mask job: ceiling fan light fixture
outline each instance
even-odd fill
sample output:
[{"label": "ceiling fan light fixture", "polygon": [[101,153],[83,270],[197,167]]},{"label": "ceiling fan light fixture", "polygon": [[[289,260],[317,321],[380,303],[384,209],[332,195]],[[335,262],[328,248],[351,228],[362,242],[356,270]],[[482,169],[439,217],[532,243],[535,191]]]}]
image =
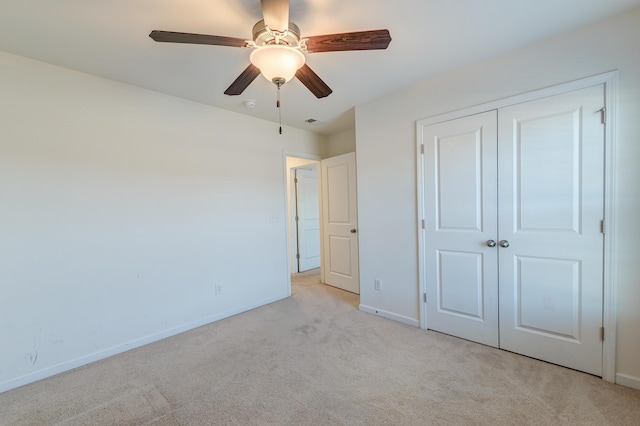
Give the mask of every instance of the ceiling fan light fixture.
[{"label": "ceiling fan light fixture", "polygon": [[286,83],[291,80],[295,75],[298,69],[302,67],[305,63],[305,56],[299,49],[284,45],[273,44],[259,47],[252,51],[250,58],[251,63],[259,69],[264,77],[269,81],[274,81],[274,79],[284,79]]}]

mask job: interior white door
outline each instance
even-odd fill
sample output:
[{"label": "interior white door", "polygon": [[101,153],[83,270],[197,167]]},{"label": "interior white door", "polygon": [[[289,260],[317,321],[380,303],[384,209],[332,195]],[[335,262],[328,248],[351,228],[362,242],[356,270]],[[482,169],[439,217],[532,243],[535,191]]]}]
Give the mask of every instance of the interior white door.
[{"label": "interior white door", "polygon": [[321,161],[323,244],[323,255],[322,266],[325,283],[354,293],[359,294],[359,272],[357,220],[356,175],[355,153],[350,153],[327,159]]},{"label": "interior white door", "polygon": [[499,238],[504,247],[499,247],[500,279],[500,346],[505,349],[597,375],[602,375],[602,344],[601,337],[603,294],[603,235],[600,228],[604,213],[604,128],[600,111],[604,106],[604,86],[594,87],[499,109]]},{"label": "interior white door", "polygon": [[298,261],[298,272],[303,272],[320,267],[320,223],[318,170],[316,165],[312,165],[304,168],[295,169],[296,198],[296,214]]},{"label": "interior white door", "polygon": [[497,237],[497,152],[497,111],[489,112],[428,126],[423,129],[424,157],[424,177],[425,259],[427,302],[427,326],[431,329],[496,347],[498,346],[498,275],[497,250],[490,241]]}]

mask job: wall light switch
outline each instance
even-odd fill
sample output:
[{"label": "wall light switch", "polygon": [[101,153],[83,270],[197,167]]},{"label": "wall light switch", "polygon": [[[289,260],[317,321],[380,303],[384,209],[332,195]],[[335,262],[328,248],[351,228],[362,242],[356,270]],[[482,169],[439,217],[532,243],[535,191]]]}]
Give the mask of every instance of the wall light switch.
[{"label": "wall light switch", "polygon": [[381,280],[377,279],[374,279],[374,290],[381,291]]}]

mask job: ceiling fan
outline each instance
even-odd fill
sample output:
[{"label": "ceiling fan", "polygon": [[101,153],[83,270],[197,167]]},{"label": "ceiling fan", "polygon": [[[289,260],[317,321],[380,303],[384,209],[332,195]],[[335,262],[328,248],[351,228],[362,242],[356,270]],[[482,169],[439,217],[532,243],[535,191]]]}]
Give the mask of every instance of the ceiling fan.
[{"label": "ceiling fan", "polygon": [[331,88],[306,64],[305,53],[363,50],[378,50],[387,48],[391,40],[390,32],[386,29],[302,37],[299,28],[289,20],[289,0],[261,0],[263,18],[253,26],[253,40],[222,36],[153,30],[149,35],[155,42],[164,42],[213,45],[248,48],[254,49],[250,56],[251,63],[225,91],[226,96],[240,95],[254,80],[261,73],[279,87],[296,76],[318,99],[332,94]]}]

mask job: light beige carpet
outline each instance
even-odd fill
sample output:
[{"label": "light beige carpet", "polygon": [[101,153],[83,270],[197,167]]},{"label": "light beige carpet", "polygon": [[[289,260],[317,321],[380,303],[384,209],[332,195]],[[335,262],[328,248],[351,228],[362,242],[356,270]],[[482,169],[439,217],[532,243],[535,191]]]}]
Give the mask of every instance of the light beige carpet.
[{"label": "light beige carpet", "polygon": [[313,272],[295,278],[293,297],[3,394],[0,394],[0,425],[309,425],[476,425],[640,425],[640,392],[604,382],[599,378],[437,333],[427,332],[357,311],[358,297],[319,283],[319,276]]}]

